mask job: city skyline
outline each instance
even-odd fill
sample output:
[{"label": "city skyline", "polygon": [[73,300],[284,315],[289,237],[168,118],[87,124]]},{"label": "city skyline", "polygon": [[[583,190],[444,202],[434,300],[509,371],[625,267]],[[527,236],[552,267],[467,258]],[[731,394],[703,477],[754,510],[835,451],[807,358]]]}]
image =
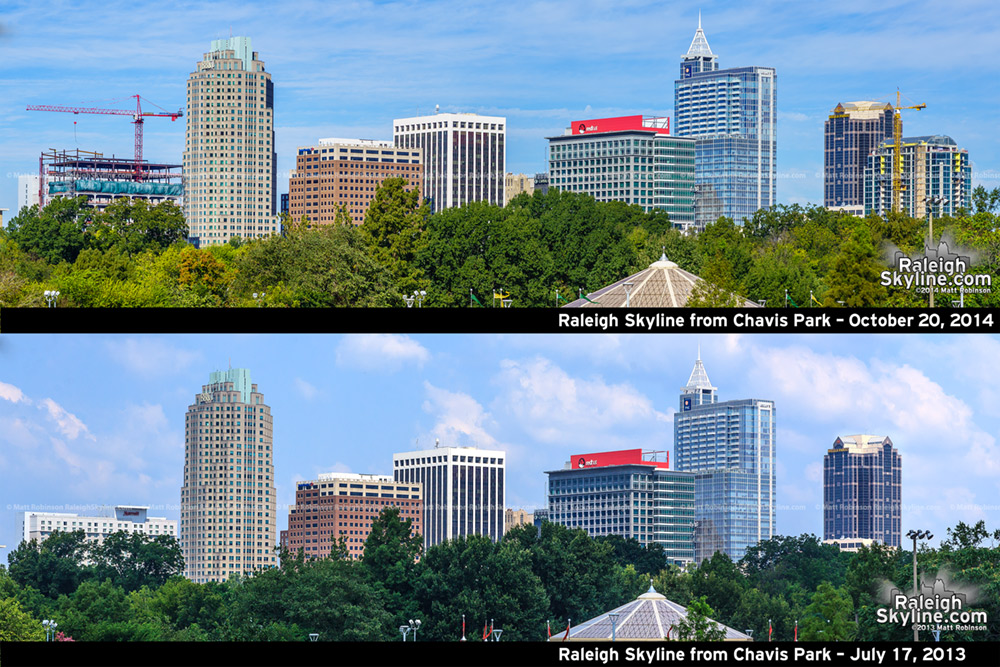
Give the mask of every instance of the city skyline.
[{"label": "city skyline", "polygon": [[[777,533],[822,535],[823,456],[838,433],[889,433],[905,460],[902,528],[930,529],[941,540],[958,521],[995,523],[1000,516],[992,501],[1000,491],[1000,452],[994,435],[1000,428],[1000,380],[988,364],[968,364],[965,360],[1000,357],[1000,339],[993,336],[628,336],[357,335],[345,336],[4,336],[0,348],[0,486],[5,489],[0,517],[1,562],[17,544],[22,505],[149,505],[151,515],[176,519],[184,454],[184,412],[212,369],[248,367],[274,413],[274,452],[278,530],[287,528],[287,505],[294,503],[295,484],[331,471],[392,475],[392,454],[433,447],[433,442],[504,450],[508,453],[506,507],[532,509],[545,506],[546,470],[560,469],[572,454],[632,448],[673,450],[672,427],[678,389],[687,379],[698,348],[714,385],[725,388],[725,397],[766,396],[780,407],[777,435]],[[89,513],[78,508],[49,510]]]},{"label": "city skyline", "polygon": [[[15,208],[18,173],[37,173],[38,153],[51,147],[79,148],[127,158],[132,152],[132,131],[124,118],[25,112],[28,103],[121,107],[136,93],[169,111],[184,106],[185,79],[212,39],[248,35],[275,77],[275,134],[279,193],[286,192],[297,146],[310,145],[325,135],[391,140],[393,118],[443,111],[505,116],[509,123],[506,172],[545,172],[546,137],[561,133],[572,119],[638,114],[674,117],[672,87],[680,55],[688,48],[698,23],[698,7],[677,9],[650,2],[592,3],[585,8],[548,3],[498,7],[485,3],[368,3],[336,8],[290,1],[276,17],[256,3],[176,4],[139,11],[122,3],[90,3],[64,7],[14,3],[5,15],[0,31],[13,94],[0,103],[0,150],[6,177],[0,190],[0,206]],[[975,164],[973,183],[995,188],[1000,149],[991,138],[998,112],[990,91],[977,85],[999,61],[1000,49],[989,30],[1000,10],[988,3],[969,2],[964,11],[943,13],[930,2],[872,6],[854,1],[833,6],[779,2],[750,6],[718,1],[701,8],[703,31],[725,67],[751,64],[775,68],[781,80],[778,120],[778,203],[823,203],[823,124],[833,106],[844,100],[891,100],[897,86],[907,99],[928,103],[926,109],[903,120],[906,136],[947,135],[969,150]],[[184,118],[175,123],[148,123],[144,154],[153,161],[180,163],[184,144]],[[976,68],[961,68],[938,54],[963,43],[965,58],[976,60]],[[119,26],[112,38],[102,26]]]}]

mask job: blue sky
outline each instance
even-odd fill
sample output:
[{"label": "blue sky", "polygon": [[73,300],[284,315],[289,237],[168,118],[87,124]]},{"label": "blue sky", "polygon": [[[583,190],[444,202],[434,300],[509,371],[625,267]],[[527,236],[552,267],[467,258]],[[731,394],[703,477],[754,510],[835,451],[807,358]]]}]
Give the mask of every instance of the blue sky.
[{"label": "blue sky", "polygon": [[991,529],[1000,528],[1000,449],[996,437],[1000,424],[1000,338],[983,336],[495,335],[284,335],[99,336],[7,335],[0,338],[0,545],[0,563],[19,540],[20,519],[14,505],[150,505],[152,515],[176,518],[182,480],[184,414],[212,370],[246,366],[273,410],[279,529],[288,525],[285,506],[294,500],[294,482],[331,471],[391,474],[392,453],[440,443],[502,448],[508,452],[508,506],[531,508],[544,505],[545,471],[560,468],[571,455],[625,448],[672,450],[673,413],[700,344],[705,367],[722,400],[752,397],[775,400],[778,420],[777,521],[780,534],[822,533],[822,458],[836,436],[863,433],[890,435],[903,456],[903,530],[922,528],[942,537],[955,522],[985,520]]},{"label": "blue sky", "polygon": [[[912,103],[927,103],[927,110],[906,112],[905,135],[948,134],[971,152],[975,184],[1000,186],[1000,148],[996,139],[1000,108],[995,81],[1000,67],[999,6],[987,1],[791,1],[668,3],[641,0],[485,2],[481,1],[393,2],[286,0],[278,7],[271,1],[138,3],[103,0],[47,3],[7,1],[0,22],[0,173],[0,207],[16,208],[16,174],[37,173],[38,153],[47,148],[78,148],[129,157],[133,154],[133,131],[126,117],[25,112],[26,104],[129,107],[128,96],[138,93],[169,111],[184,106],[186,78],[216,37],[249,35],[275,81],[279,192],[285,192],[296,148],[326,136],[391,139],[391,119],[440,110],[503,115],[508,118],[507,171],[533,173],[545,170],[546,137],[561,133],[571,120],[633,114],[673,115],[673,81],[695,31],[700,8],[707,38],[722,67],[774,66],[778,73],[778,200],[782,203],[822,203],[822,128],[829,111],[840,101],[894,98],[897,86]],[[155,161],[181,163],[184,123],[152,118],[146,123],[145,156]]]}]

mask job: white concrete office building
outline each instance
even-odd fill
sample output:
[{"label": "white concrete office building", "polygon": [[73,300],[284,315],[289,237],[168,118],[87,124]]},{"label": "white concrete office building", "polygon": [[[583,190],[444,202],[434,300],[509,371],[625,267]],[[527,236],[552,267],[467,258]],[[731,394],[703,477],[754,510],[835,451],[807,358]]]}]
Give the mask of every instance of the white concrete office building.
[{"label": "white concrete office building", "polygon": [[393,139],[397,148],[412,149],[416,148],[422,150],[423,178],[420,192],[428,201],[433,212],[477,201],[485,201],[500,206],[504,206],[506,118],[465,113],[439,113],[434,115],[394,119]]},{"label": "white concrete office building", "polygon": [[431,449],[393,454],[394,479],[398,482],[423,484],[423,523],[425,548],[459,536],[478,534],[485,535],[497,542],[502,538],[505,526],[505,468],[506,452],[499,450],[487,450],[471,447],[437,447]]}]

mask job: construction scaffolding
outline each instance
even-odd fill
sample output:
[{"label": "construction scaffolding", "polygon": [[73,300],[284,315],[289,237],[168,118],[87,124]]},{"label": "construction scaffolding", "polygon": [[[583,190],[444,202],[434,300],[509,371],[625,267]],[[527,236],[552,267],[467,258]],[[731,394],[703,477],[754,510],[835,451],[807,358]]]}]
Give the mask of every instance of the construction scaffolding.
[{"label": "construction scaffolding", "polygon": [[180,206],[183,194],[181,165],[151,163],[143,161],[137,165],[135,160],[112,157],[108,158],[101,153],[76,149],[70,151],[50,149],[41,154],[39,161],[39,201],[42,208],[55,197],[71,197],[86,196],[88,206],[102,210],[117,198],[146,199],[152,206],[170,200]]}]

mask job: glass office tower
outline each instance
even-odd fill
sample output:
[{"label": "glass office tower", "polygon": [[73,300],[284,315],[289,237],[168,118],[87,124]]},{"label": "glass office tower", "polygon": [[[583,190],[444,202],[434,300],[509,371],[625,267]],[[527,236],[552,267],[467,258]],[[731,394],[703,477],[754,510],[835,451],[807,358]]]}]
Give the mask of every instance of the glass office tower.
[{"label": "glass office tower", "polygon": [[696,138],[695,226],[700,229],[722,215],[740,223],[759,209],[772,207],[776,201],[776,71],[768,67],[745,67],[720,70],[702,29],[699,16],[699,25],[689,50],[682,58],[679,79],[675,81],[675,136]]},{"label": "glass office tower", "polygon": [[888,436],[855,435],[838,437],[824,457],[824,540],[848,541],[852,538],[871,539],[893,547],[901,547],[901,456]]},{"label": "glass office tower", "polygon": [[655,453],[633,449],[578,455],[574,455],[562,470],[548,471],[548,520],[572,528],[584,529],[589,536],[616,535],[635,539],[644,546],[654,543],[662,544],[668,561],[681,565],[692,562],[695,556],[692,538],[695,497],[694,474],[669,470],[669,463],[656,460]]},{"label": "glass office tower", "polygon": [[749,399],[718,402],[715,387],[711,385],[699,355],[687,385],[681,389],[679,412],[674,417],[674,449],[676,470],[695,473],[695,515],[694,542],[696,563],[709,558],[717,551],[722,551],[736,562],[744,556],[746,548],[775,535],[775,442],[776,424],[774,402],[765,400]]}]

